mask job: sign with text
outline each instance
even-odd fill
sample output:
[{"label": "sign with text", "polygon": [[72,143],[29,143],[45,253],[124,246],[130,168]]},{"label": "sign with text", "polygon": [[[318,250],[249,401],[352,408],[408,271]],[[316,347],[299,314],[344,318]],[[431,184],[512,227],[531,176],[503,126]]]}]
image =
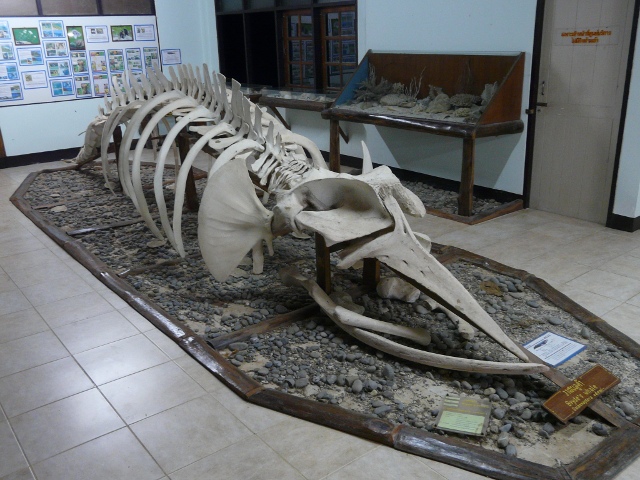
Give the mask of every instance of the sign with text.
[{"label": "sign with text", "polygon": [[572,28],[573,29],[556,29],[554,40],[554,45],[585,45],[589,46],[604,45],[617,45],[619,41],[620,26],[612,26],[610,27]]},{"label": "sign with text", "polygon": [[586,349],[586,345],[580,343],[552,332],[547,331],[535,339],[524,345],[526,349],[545,362],[555,367],[565,362],[579,353]]},{"label": "sign with text", "polygon": [[448,431],[470,435],[483,435],[488,424],[491,407],[488,401],[478,400],[470,397],[448,396],[443,399],[443,403],[436,421],[437,428]]},{"label": "sign with text", "polygon": [[605,392],[619,383],[620,379],[600,365],[597,365],[565,386],[546,401],[542,406],[546,409],[563,423],[567,423],[570,419],[576,416],[591,404],[594,400]]}]

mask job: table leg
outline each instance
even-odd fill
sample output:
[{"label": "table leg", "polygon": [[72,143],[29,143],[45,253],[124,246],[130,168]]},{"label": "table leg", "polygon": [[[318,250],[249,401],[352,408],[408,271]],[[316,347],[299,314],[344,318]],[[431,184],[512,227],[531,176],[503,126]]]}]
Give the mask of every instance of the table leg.
[{"label": "table leg", "polygon": [[116,165],[118,165],[120,160],[119,155],[120,146],[122,141],[122,131],[121,126],[118,125],[115,129],[113,133],[113,141],[115,153],[116,163]]},{"label": "table leg", "polygon": [[363,262],[363,282],[366,287],[373,289],[375,289],[380,280],[380,263],[377,259],[373,258],[365,258]]},{"label": "table leg", "polygon": [[[187,208],[191,211],[198,211],[199,205],[193,172],[193,168],[190,168],[187,178],[185,192],[186,202]],[[189,137],[184,133],[178,134],[177,141],[181,165],[188,154],[190,147]]]},{"label": "table leg", "polygon": [[331,119],[330,122],[330,163],[329,167],[331,171],[338,172],[340,171],[340,130],[339,121]]},{"label": "table leg", "polygon": [[458,214],[462,216],[472,216],[473,202],[474,172],[475,162],[475,138],[463,138],[463,155],[461,179],[458,202]]},{"label": "table leg", "polygon": [[330,253],[329,248],[327,248],[325,240],[320,234],[316,233],[315,235],[316,257],[316,261],[317,283],[327,294],[331,293],[331,276]]}]

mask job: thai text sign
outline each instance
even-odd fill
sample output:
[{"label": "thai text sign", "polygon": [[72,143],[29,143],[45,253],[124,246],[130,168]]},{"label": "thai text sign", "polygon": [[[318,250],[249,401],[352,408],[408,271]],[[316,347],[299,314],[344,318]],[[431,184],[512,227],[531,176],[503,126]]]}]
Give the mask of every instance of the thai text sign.
[{"label": "thai text sign", "polygon": [[564,423],[576,416],[587,407],[599,396],[620,382],[620,379],[599,364],[565,386],[547,400],[542,406]]},{"label": "thai text sign", "polygon": [[556,29],[556,33],[554,36],[554,44],[557,45],[614,45],[619,43],[619,33],[620,29],[617,25],[612,27],[602,27],[563,29]]}]

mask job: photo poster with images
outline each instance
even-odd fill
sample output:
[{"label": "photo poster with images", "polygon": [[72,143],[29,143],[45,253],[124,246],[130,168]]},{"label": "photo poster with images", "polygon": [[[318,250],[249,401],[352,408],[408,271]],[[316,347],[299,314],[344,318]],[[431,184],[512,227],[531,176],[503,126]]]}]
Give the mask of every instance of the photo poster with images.
[{"label": "photo poster with images", "polygon": [[137,79],[160,58],[156,18],[150,14],[141,16],[59,17],[0,17],[0,107],[43,103],[102,97],[110,90],[112,76],[117,76],[122,80],[128,69],[132,69]]}]

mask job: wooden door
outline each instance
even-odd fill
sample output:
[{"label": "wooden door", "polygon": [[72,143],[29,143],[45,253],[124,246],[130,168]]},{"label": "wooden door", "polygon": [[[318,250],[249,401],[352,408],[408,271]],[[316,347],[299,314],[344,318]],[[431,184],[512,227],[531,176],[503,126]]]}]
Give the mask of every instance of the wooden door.
[{"label": "wooden door", "polygon": [[536,126],[531,184],[530,207],[603,224],[606,220],[624,85],[634,4],[633,0],[546,0],[544,20]]}]

